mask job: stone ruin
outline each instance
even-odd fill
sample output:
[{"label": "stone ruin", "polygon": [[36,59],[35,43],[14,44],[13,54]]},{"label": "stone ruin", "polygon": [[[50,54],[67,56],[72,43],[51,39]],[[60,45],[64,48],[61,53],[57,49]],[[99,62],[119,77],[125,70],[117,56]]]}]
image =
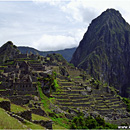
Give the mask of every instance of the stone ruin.
[{"label": "stone ruin", "polygon": [[[17,54],[13,60],[8,60],[1,66],[0,67],[1,72],[0,75],[0,89],[4,89],[0,91],[0,95],[7,97],[8,96],[10,100],[17,104],[19,104],[19,100],[22,105],[27,102],[29,102],[25,100],[26,96],[24,98],[23,96],[28,94],[30,95],[34,95],[38,96],[37,85],[37,78],[46,76],[47,74],[48,73],[53,72],[49,69],[44,64],[43,66],[44,58],[37,55],[27,53],[27,54]],[[12,97],[15,96],[16,98],[16,100]],[[18,95],[22,97],[18,97],[15,95]],[[24,99],[22,102],[22,98]],[[27,99],[28,101],[28,98]]]}]

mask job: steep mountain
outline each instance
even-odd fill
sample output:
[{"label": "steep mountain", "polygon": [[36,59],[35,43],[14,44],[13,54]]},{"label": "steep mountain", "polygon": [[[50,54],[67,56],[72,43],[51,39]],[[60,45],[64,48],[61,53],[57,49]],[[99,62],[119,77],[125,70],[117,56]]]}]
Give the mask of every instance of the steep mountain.
[{"label": "steep mountain", "polygon": [[114,9],[108,9],[104,12],[98,17],[92,21],[88,28],[88,29],[80,43],[73,56],[71,62],[72,63],[76,66],[84,69],[95,78],[99,79],[106,82],[110,85],[120,90],[120,95],[128,97],[130,90],[130,85],[129,87],[130,81],[130,30],[130,26],[124,19],[120,13]]},{"label": "steep mountain", "polygon": [[9,41],[6,43],[1,47],[0,48],[0,63],[2,63],[6,61],[7,60],[11,59],[16,55],[20,53],[20,52],[15,45],[12,45],[14,44],[10,41]]},{"label": "steep mountain", "polygon": [[70,61],[74,52],[75,52],[76,48],[64,49],[65,50],[51,51],[40,51],[30,47],[19,46],[18,48],[21,52],[22,53],[32,52],[34,54],[38,53],[39,54],[43,56],[46,56],[47,54],[58,53],[62,55],[67,61]]}]

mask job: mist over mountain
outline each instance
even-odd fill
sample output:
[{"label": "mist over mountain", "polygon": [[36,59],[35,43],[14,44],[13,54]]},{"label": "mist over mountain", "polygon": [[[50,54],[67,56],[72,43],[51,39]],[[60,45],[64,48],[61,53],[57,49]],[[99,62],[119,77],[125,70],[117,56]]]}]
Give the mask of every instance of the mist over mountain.
[{"label": "mist over mountain", "polygon": [[120,13],[120,12],[114,9],[108,9],[104,12],[98,17],[93,20],[89,26],[87,31],[84,35],[84,36],[74,54],[71,61],[74,65],[87,71],[87,73],[92,75],[93,77],[106,82],[110,85],[120,90],[120,95],[128,97],[129,93],[130,85],[129,87],[130,81],[130,30],[130,26],[125,20]]},{"label": "mist over mountain", "polygon": [[32,52],[33,54],[37,54],[38,52],[39,55],[46,56],[47,54],[58,53],[62,55],[68,62],[71,60],[72,56],[76,49],[76,46],[75,48],[71,48],[62,50],[54,51],[40,51],[30,47],[19,46],[18,49],[22,52],[20,53],[25,53],[30,52],[28,53]]}]

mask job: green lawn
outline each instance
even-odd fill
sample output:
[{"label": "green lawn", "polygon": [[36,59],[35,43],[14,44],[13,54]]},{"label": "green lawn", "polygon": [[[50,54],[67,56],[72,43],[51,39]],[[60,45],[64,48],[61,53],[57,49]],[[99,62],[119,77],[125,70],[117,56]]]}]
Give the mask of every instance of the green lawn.
[{"label": "green lawn", "polygon": [[26,111],[27,109],[18,105],[12,104],[11,105],[11,111],[17,113],[17,112]]},{"label": "green lawn", "polygon": [[42,120],[46,121],[50,120],[50,118],[38,115],[34,114],[32,114],[32,120]]}]

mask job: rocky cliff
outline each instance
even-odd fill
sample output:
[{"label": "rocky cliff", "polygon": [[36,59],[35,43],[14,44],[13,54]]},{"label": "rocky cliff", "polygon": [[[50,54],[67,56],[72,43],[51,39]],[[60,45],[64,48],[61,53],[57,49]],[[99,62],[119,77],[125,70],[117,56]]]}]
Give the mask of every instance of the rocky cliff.
[{"label": "rocky cliff", "polygon": [[127,23],[119,12],[113,9],[108,9],[104,12],[98,17],[92,21],[88,28],[88,29],[80,43],[73,56],[71,62],[72,63],[76,66],[84,69],[95,78],[97,78],[108,83],[109,83],[109,85],[113,86],[120,90],[120,95],[128,97],[129,93],[130,85],[129,87],[130,79],[130,29],[130,25]]}]

